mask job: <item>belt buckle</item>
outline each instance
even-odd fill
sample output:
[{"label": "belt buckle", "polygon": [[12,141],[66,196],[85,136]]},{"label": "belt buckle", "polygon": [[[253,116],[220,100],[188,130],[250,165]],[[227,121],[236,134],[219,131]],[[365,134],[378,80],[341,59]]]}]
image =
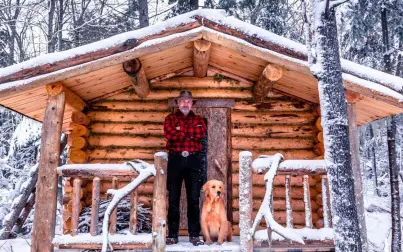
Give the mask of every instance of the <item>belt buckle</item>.
[{"label": "belt buckle", "polygon": [[182,157],[188,157],[189,156],[189,152],[187,151],[182,151],[181,153]]}]

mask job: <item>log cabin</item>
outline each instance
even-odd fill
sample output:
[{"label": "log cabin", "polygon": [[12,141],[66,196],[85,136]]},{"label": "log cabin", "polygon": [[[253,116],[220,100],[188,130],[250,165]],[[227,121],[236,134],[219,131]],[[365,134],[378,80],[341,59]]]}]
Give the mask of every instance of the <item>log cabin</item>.
[{"label": "log cabin", "polygon": [[[243,221],[250,222],[260,205],[265,194],[263,175],[251,174],[250,160],[240,165],[240,160],[279,153],[287,160],[306,160],[305,166],[296,161],[281,166],[274,181],[273,198],[273,210],[276,221],[285,226],[296,229],[308,228],[313,231],[331,229],[331,212],[324,156],[324,137],[321,124],[320,103],[316,79],[309,70],[305,46],[227,15],[223,11],[203,9],[176,16],[162,23],[125,33],[84,46],[35,58],[0,70],[0,105],[43,123],[39,177],[36,189],[35,221],[32,245],[32,251],[52,251],[53,247],[90,249],[100,247],[99,240],[88,241],[101,235],[97,228],[99,200],[107,198],[106,191],[111,188],[122,188],[138,174],[125,164],[127,160],[140,159],[154,165],[157,170],[166,168],[164,156],[154,154],[164,150],[163,123],[165,116],[176,108],[173,99],[184,89],[189,89],[197,100],[193,111],[207,119],[208,135],[206,141],[206,154],[208,177],[224,181],[227,189],[226,197],[228,217],[232,224],[234,236],[245,235],[239,223]],[[403,79],[342,59],[343,81],[349,109],[349,119],[355,187],[357,191],[362,186],[358,162],[357,127],[375,120],[403,112]],[[151,248],[155,251],[163,251],[166,246],[157,243],[154,236],[135,233],[137,203],[153,209],[152,219],[166,220],[166,212],[153,206],[165,198],[164,182],[163,173],[158,172],[138,187],[131,195],[130,239],[125,238],[123,243],[116,232],[116,212],[112,214],[110,231],[114,248]],[[330,252],[334,245],[333,236],[327,235],[321,240],[310,239],[308,234],[305,245],[296,245],[283,240],[273,241],[272,248],[320,249]],[[63,232],[69,239],[54,237],[56,209],[56,179],[59,175],[63,177]],[[78,231],[78,219],[82,208],[92,206],[91,233],[82,240]],[[250,175],[251,187],[246,196],[250,197],[248,213],[240,213],[240,195],[244,192],[240,180],[242,168]],[[62,133],[68,135],[68,165],[59,167],[59,140]],[[256,239],[243,246],[249,251],[255,246],[265,247],[265,242]],[[159,222],[153,222],[153,231],[163,236],[166,227]],[[357,211],[363,211],[362,195],[357,194]],[[181,219],[181,234],[186,235],[186,217]],[[250,151],[253,156],[242,156],[242,151]],[[186,207],[182,207],[182,216],[186,216]]]}]

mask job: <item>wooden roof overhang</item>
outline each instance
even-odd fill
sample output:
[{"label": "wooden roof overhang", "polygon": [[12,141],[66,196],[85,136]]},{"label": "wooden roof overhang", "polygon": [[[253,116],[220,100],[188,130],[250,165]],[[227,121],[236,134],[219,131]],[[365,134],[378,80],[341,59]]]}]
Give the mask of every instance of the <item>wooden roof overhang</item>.
[{"label": "wooden roof overhang", "polygon": [[[317,81],[310,71],[305,52],[299,48],[297,43],[290,41],[291,45],[275,42],[280,37],[262,29],[261,30],[274,36],[274,40],[265,40],[255,34],[248,33],[244,27],[258,28],[235,19],[230,20],[234,25],[220,21],[200,10],[171,19],[165,26],[158,28],[158,24],[125,34],[64,52],[52,54],[52,60],[45,60],[46,55],[39,57],[39,63],[31,62],[18,64],[0,71],[0,104],[34,119],[43,121],[47,97],[45,84],[61,83],[87,103],[127,90],[132,86],[131,78],[122,70],[122,63],[132,59],[139,59],[153,88],[153,81],[163,76],[179,74],[191,69],[193,65],[193,42],[201,39],[211,41],[211,50],[208,65],[216,71],[229,76],[237,76],[249,82],[257,82],[268,63],[283,67],[284,71],[282,78],[275,82],[273,88],[281,92],[315,103],[319,103]],[[359,125],[387,116],[403,112],[403,99],[402,90],[396,90],[388,83],[383,83],[382,77],[375,79],[355,72],[344,66],[343,73],[344,85],[349,97],[353,95],[358,114],[357,119]],[[149,100],[167,99],[178,94],[167,89],[164,95],[152,93],[142,99]],[[196,97],[209,97],[204,88],[193,92]],[[65,115],[71,113],[73,108],[67,106]],[[70,116],[65,116],[64,126],[68,123]],[[393,82],[403,81],[396,77]],[[236,28],[237,23],[241,28]]]}]

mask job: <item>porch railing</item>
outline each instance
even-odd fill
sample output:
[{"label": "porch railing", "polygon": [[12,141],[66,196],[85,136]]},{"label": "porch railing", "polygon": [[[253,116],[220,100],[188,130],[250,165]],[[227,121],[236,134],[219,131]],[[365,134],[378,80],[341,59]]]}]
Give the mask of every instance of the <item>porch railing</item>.
[{"label": "porch railing", "polygon": [[[110,189],[118,190],[122,182],[125,183],[139,176],[141,172],[137,169],[128,163],[123,164],[74,164],[61,166],[57,168],[58,175],[73,181],[71,197],[71,231],[69,234],[55,237],[53,242],[56,247],[63,249],[100,249],[102,245],[102,236],[98,227],[100,199],[101,199],[101,180],[113,181]],[[160,152],[155,154],[154,159],[155,174],[153,192],[152,225],[152,233],[146,234],[140,234],[136,233],[137,219],[137,204],[138,200],[137,187],[130,193],[130,207],[129,230],[124,234],[116,234],[117,218],[117,206],[110,216],[109,235],[109,241],[114,249],[144,249],[151,248],[155,251],[164,251],[165,247],[166,223],[166,165],[167,157],[166,153]],[[83,180],[92,180],[91,210],[90,225],[89,233],[79,233],[79,226],[80,206],[83,194],[82,186]]]},{"label": "porch railing", "polygon": [[[285,184],[286,196],[285,200],[286,210],[286,227],[290,232],[294,231],[300,235],[306,243],[314,243],[317,241],[332,247],[333,245],[330,205],[329,186],[326,168],[324,160],[286,160],[279,163],[276,175],[285,175]],[[239,162],[240,162],[239,183],[240,223],[240,241],[241,251],[252,251],[253,247],[267,240],[271,245],[271,228],[259,233],[260,235],[255,236],[255,242],[251,230],[253,218],[252,217],[252,190],[253,186],[252,181],[252,153],[248,151],[244,151],[240,153]],[[292,189],[291,184],[291,177],[294,175],[303,175],[304,210],[305,208],[305,229],[294,229],[292,201],[291,194]],[[312,213],[310,187],[310,178],[317,175],[321,176],[321,192],[323,216],[323,229],[314,228],[312,221]],[[262,160],[261,165],[265,162],[264,158],[268,158],[270,156],[261,156]],[[273,213],[274,209],[272,204],[269,204],[271,208],[269,210]],[[270,164],[269,162],[264,170],[268,171]],[[316,237],[321,237],[315,240],[313,233],[316,233]]]}]

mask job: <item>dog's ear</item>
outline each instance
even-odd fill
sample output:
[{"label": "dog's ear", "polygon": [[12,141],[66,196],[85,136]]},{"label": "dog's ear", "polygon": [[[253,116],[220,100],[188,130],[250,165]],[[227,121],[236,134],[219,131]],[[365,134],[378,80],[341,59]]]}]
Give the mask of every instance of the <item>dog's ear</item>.
[{"label": "dog's ear", "polygon": [[209,186],[209,181],[208,181],[203,185],[202,190],[204,192],[206,192]]}]

